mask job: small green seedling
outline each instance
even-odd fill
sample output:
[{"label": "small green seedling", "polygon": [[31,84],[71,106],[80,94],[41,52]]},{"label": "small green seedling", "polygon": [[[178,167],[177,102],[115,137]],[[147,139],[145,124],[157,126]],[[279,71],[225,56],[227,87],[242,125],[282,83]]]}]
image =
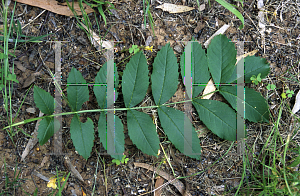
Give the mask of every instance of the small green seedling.
[{"label": "small green seedling", "polygon": [[293,96],[294,92],[293,90],[287,90],[286,92],[288,98],[289,96],[289,98]]},{"label": "small green seedling", "polygon": [[285,94],[284,91],[281,95],[283,99],[284,97],[284,99],[288,97],[291,98],[293,96],[294,92],[295,91],[291,90],[288,89]]},{"label": "small green seedling", "polygon": [[8,74],[6,80],[12,80],[10,81],[18,83],[20,82],[16,79],[16,75],[14,74]]},{"label": "small green seedling", "polygon": [[121,160],[113,159],[112,162],[113,163],[117,164],[115,165],[120,165],[122,163],[123,164],[127,164],[127,163],[129,159],[130,158],[126,158],[126,154],[125,156],[124,154]]},{"label": "small green seedling", "polygon": [[138,51],[139,53],[139,49],[137,45],[132,45],[131,49],[130,47],[129,49],[129,53],[135,52],[134,53],[135,55]]},{"label": "small green seedling", "polygon": [[257,77],[254,75],[249,79],[253,81],[251,82],[254,83],[255,85],[259,85],[257,84],[261,82],[261,76],[260,78],[261,74],[260,72],[257,76]]},{"label": "small green seedling", "polygon": [[268,84],[266,88],[268,89],[266,90],[275,90],[276,86],[273,84]]}]

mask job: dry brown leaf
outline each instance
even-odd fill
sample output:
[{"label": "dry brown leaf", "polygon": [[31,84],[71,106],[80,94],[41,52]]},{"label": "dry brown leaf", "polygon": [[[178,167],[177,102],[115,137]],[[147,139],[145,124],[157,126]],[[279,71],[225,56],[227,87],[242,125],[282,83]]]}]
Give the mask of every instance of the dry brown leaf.
[{"label": "dry brown leaf", "polygon": [[14,65],[16,65],[18,69],[24,72],[26,71],[26,69],[22,64],[20,61],[16,61],[15,60]]},{"label": "dry brown leaf", "polygon": [[[38,73],[33,73],[29,74],[29,75],[26,79],[22,87],[23,88],[27,88],[29,86],[35,81],[35,77],[41,74],[39,73],[41,72],[36,72]],[[26,74],[25,72],[24,74]]]},{"label": "dry brown leaf", "polygon": [[[67,16],[74,16],[74,15],[67,5],[67,3],[59,3],[58,1],[54,0],[16,0],[17,2],[22,3],[33,6],[38,7],[43,9],[48,10],[54,13]],[[74,2],[74,9],[78,15],[82,15],[82,13],[80,9],[79,4],[78,2]],[[94,10],[86,4],[82,3],[86,13],[88,14],[94,12]],[[72,6],[72,4],[70,1],[70,5]]]},{"label": "dry brown leaf", "polygon": [[181,13],[190,11],[196,9],[191,7],[181,5],[177,5],[168,3],[164,3],[164,4],[158,6],[155,8],[159,8],[170,13]]},{"label": "dry brown leaf", "polygon": [[158,176],[155,183],[155,189],[156,189],[154,193],[155,196],[161,196],[162,188],[161,186],[164,184],[164,179],[159,176]]},{"label": "dry brown leaf", "polygon": [[32,84],[35,80],[35,75],[34,74],[30,74],[26,79],[22,87],[22,88],[26,88]]}]

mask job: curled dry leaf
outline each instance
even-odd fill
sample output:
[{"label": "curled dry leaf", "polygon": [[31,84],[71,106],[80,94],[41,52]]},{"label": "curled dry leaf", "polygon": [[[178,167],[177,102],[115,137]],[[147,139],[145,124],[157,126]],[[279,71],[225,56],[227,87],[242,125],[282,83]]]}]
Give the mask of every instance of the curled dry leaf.
[{"label": "curled dry leaf", "polygon": [[[38,7],[43,9],[48,10],[54,13],[67,16],[74,16],[73,12],[70,10],[67,4],[68,3],[59,3],[58,1],[54,0],[16,0],[17,2],[22,3],[33,6]],[[78,15],[82,15],[78,2],[74,2],[74,9]],[[94,12],[94,10],[90,7],[83,3],[82,4],[84,9],[87,14]],[[72,2],[70,2],[71,7],[72,6]]]},{"label": "curled dry leaf", "polygon": [[177,5],[168,3],[164,3],[164,4],[158,6],[155,8],[159,8],[170,13],[181,13],[190,11],[196,9],[191,7],[181,5]]}]

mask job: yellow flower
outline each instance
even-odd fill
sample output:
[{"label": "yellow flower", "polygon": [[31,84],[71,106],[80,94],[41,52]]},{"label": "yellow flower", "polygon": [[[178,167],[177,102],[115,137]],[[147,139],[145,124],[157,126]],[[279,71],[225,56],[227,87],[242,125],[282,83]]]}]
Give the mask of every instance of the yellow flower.
[{"label": "yellow flower", "polygon": [[150,50],[152,53],[153,47],[154,46],[149,47],[151,46],[147,46],[146,45],[145,50]]},{"label": "yellow flower", "polygon": [[56,182],[56,178],[54,178],[50,179],[51,180],[47,183],[47,187],[55,189],[57,188]]}]

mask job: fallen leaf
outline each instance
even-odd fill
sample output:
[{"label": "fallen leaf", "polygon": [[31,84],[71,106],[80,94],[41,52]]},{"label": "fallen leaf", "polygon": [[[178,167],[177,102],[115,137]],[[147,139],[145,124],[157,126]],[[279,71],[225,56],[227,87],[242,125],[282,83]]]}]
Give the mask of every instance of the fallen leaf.
[{"label": "fallen leaf", "polygon": [[[54,0],[16,0],[17,2],[22,3],[33,6],[41,8],[52,12],[61,15],[70,16],[74,16],[74,15],[67,5],[67,3],[59,3],[58,1]],[[74,2],[74,9],[78,15],[82,15],[82,13],[80,9],[79,4],[78,2]],[[87,14],[94,12],[94,10],[86,4],[82,3],[84,9]],[[72,4],[70,1],[70,6],[72,6]]]},{"label": "fallen leaf", "polygon": [[238,56],[236,59],[237,59],[236,64],[243,58],[248,57],[246,56],[251,56],[255,55],[258,51],[259,50],[254,50],[252,51],[247,53],[243,55]]},{"label": "fallen leaf", "polygon": [[[216,88],[213,82],[213,79],[210,79],[205,88],[203,92],[203,96],[204,94],[205,96],[201,98],[203,99],[210,99],[214,93],[211,93],[212,92],[216,90]],[[211,94],[209,94],[210,92]]]},{"label": "fallen leaf", "polygon": [[20,61],[16,61],[15,60],[14,65],[16,65],[18,69],[24,72],[26,71],[26,69],[22,64]]},{"label": "fallen leaf", "polygon": [[159,8],[170,13],[181,13],[190,11],[196,9],[191,7],[181,5],[177,5],[168,3],[164,3],[164,4],[158,6],[155,8]]},{"label": "fallen leaf", "polygon": [[296,96],[296,98],[294,106],[292,110],[293,115],[294,114],[299,111],[300,107],[300,91],[299,91]]},{"label": "fallen leaf", "polygon": [[85,30],[89,32],[92,36],[89,37],[89,38],[91,42],[98,51],[104,48],[108,50],[104,53],[104,56],[106,57],[107,61],[111,59],[113,59],[113,52],[114,47],[113,42],[109,41],[104,41],[94,32],[90,29],[88,29],[83,23],[79,23],[85,28]]},{"label": "fallen leaf", "polygon": [[221,28],[214,33],[204,44],[205,48],[207,48],[211,41],[214,37],[220,34],[224,34],[226,30],[230,27],[230,25],[224,24]]},{"label": "fallen leaf", "polygon": [[82,182],[84,182],[84,180],[81,175],[72,164],[69,157],[67,156],[65,156],[65,162],[69,169],[72,175],[73,175]]},{"label": "fallen leaf", "polygon": [[22,87],[22,88],[26,88],[32,84],[35,80],[35,77],[40,75],[40,72],[36,72],[38,73],[32,73],[28,75],[30,76],[27,76],[27,77]]},{"label": "fallen leaf", "polygon": [[85,30],[89,32],[92,36],[88,38],[92,41],[91,42],[97,50],[100,50],[99,46],[101,46],[103,48],[108,49],[112,49],[113,47],[113,46],[112,42],[108,41],[105,41],[101,40],[101,38],[94,32],[90,29],[88,29],[83,23],[79,23],[85,28]]},{"label": "fallen leaf", "polygon": [[26,79],[22,87],[22,88],[26,88],[32,84],[35,80],[35,75],[34,74],[30,74]]},{"label": "fallen leaf", "polygon": [[201,11],[205,10],[205,4],[201,4],[199,7],[199,11]]},{"label": "fallen leaf", "polygon": [[35,114],[36,110],[35,108],[29,107],[31,108],[27,108],[26,111],[27,112],[33,114]]},{"label": "fallen leaf", "polygon": [[162,188],[161,186],[164,184],[164,179],[159,176],[156,178],[155,186],[155,190],[154,195],[157,196],[161,196]]}]

